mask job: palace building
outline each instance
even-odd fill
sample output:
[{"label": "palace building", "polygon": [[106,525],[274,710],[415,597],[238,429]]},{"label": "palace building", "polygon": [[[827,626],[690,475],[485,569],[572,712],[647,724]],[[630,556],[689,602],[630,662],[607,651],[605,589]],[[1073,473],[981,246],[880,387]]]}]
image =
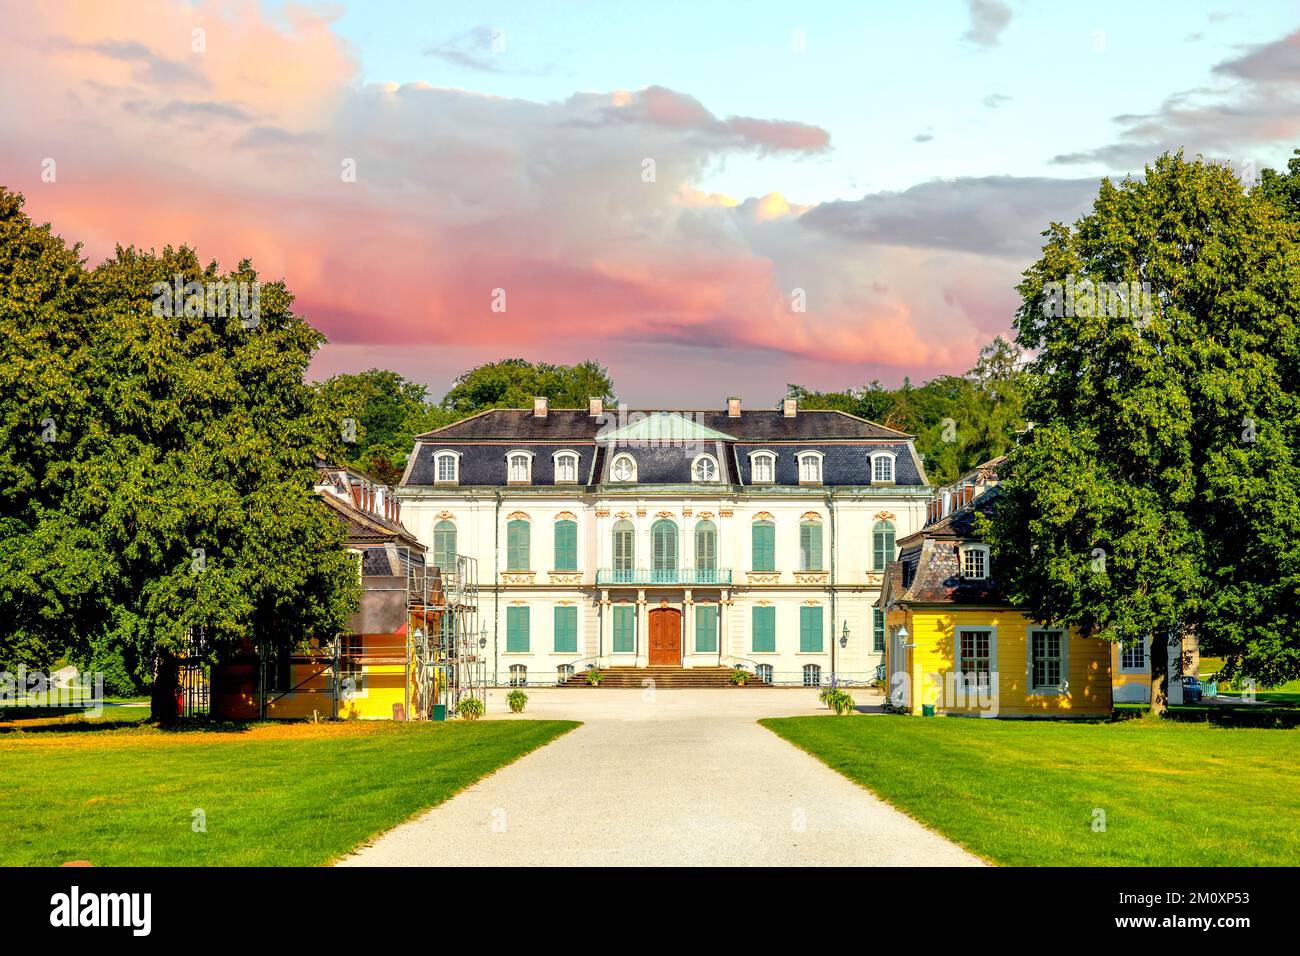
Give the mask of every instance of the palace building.
[{"label": "palace building", "polygon": [[606,410],[597,398],[585,409],[553,409],[540,397],[531,409],[493,409],[418,437],[397,494],[405,527],[429,550],[429,561],[448,572],[476,565],[482,648],[494,683],[541,685],[565,682],[593,667],[612,673],[684,674],[745,668],[762,683],[805,684],[874,680],[885,656],[885,621],[876,605],[886,567],[896,556],[895,542],[923,528],[932,491],[910,435],[838,411],[801,409],[790,399],[779,409],[743,410],[738,398],[716,411]]}]

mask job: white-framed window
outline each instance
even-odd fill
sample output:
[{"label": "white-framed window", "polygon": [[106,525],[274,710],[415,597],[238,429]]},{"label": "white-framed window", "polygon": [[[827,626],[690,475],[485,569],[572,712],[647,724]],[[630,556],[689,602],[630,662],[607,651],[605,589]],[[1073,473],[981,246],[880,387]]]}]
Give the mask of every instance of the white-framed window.
[{"label": "white-framed window", "polygon": [[509,667],[509,682],[510,686],[519,687],[527,686],[527,666],[522,664],[514,664]]},{"label": "white-framed window", "polygon": [[1141,673],[1146,672],[1146,642],[1144,638],[1121,646],[1120,659],[1120,668],[1122,672]]},{"label": "white-framed window", "polygon": [[637,475],[637,468],[635,460],[630,454],[622,453],[615,457],[610,466],[610,476],[614,482],[635,482]]},{"label": "white-framed window", "polygon": [[759,451],[750,453],[751,469],[751,484],[767,484],[775,482],[775,473],[776,455],[769,451]]},{"label": "white-framed window", "polygon": [[814,664],[807,664],[802,668],[803,680],[803,686],[821,686],[821,669],[820,665]]},{"label": "white-framed window", "polygon": [[574,675],[575,669],[573,664],[562,664],[557,666],[557,685],[565,684]]},{"label": "white-framed window", "polygon": [[578,479],[579,456],[574,451],[559,451],[553,456],[554,464],[554,483],[577,483]]},{"label": "white-framed window", "polygon": [[524,484],[531,483],[531,474],[533,453],[525,451],[513,451],[507,454],[508,472],[508,482],[512,484]]},{"label": "white-framed window", "polygon": [[459,453],[452,451],[441,451],[435,454],[435,482],[440,483],[459,483]]},{"label": "white-framed window", "polygon": [[717,460],[710,454],[701,454],[696,457],[692,464],[692,481],[697,482],[717,482],[719,478],[719,470]]},{"label": "white-framed window", "polygon": [[987,546],[981,545],[966,545],[961,548],[961,576],[966,579],[977,580],[986,580],[989,575],[989,550]]},{"label": "white-framed window", "polygon": [[895,453],[886,451],[874,452],[870,457],[871,469],[871,483],[893,483],[895,479]]},{"label": "white-framed window", "polygon": [[798,458],[800,483],[820,483],[822,479],[822,454],[818,452],[808,451],[799,453]]},{"label": "white-framed window", "polygon": [[990,688],[995,656],[995,632],[991,629],[959,628],[956,637],[957,654],[956,667],[958,676],[965,689],[986,691]]},{"label": "white-framed window", "polygon": [[1029,684],[1031,692],[1044,693],[1065,693],[1068,689],[1068,637],[1064,630],[1031,628],[1028,633],[1029,645]]},{"label": "white-framed window", "polygon": [[764,663],[756,665],[756,676],[760,682],[770,684],[773,682],[773,665]]}]

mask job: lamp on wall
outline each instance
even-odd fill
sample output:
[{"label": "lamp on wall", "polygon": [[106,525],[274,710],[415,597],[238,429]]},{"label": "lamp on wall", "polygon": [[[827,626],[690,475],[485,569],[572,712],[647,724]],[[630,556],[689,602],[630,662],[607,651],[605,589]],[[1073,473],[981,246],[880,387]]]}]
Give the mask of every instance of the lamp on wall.
[{"label": "lamp on wall", "polygon": [[488,629],[484,625],[480,631],[480,639],[479,643],[480,649],[486,649]]},{"label": "lamp on wall", "polygon": [[840,639],[840,645],[842,649],[847,647],[849,636],[849,626],[847,620],[843,624],[842,633]]}]

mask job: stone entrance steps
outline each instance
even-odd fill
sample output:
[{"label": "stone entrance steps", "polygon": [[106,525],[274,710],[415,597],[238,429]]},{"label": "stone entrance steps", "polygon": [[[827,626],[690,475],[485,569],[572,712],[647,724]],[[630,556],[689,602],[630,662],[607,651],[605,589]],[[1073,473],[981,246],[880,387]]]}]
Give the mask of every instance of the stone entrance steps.
[{"label": "stone entrance steps", "polygon": [[[642,668],[636,667],[613,667],[601,669],[604,677],[599,687],[642,688],[645,681],[652,681],[655,688],[668,689],[714,688],[732,688],[731,680],[732,667],[703,667],[689,668],[659,665]],[[588,687],[585,670],[575,673],[563,686],[576,687]],[[771,686],[755,679],[752,675],[746,687],[750,688]]]}]

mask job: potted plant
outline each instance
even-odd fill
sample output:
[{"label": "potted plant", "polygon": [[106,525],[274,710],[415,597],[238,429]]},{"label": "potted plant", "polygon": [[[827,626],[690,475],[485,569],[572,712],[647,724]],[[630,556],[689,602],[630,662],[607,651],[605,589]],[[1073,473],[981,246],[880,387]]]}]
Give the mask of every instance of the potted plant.
[{"label": "potted plant", "polygon": [[599,686],[604,677],[603,672],[596,668],[587,669],[586,676],[586,680],[589,686],[595,687]]},{"label": "potted plant", "polygon": [[460,717],[467,720],[475,720],[483,716],[485,710],[483,700],[473,697],[468,697],[460,701],[457,707],[457,712]]},{"label": "potted plant", "polygon": [[738,667],[733,669],[730,676],[730,683],[734,686],[746,686],[751,675],[747,671]]},{"label": "potted plant", "polygon": [[510,692],[507,696],[507,701],[509,708],[512,713],[521,713],[524,709],[528,699],[527,695],[522,690],[516,689]]}]

